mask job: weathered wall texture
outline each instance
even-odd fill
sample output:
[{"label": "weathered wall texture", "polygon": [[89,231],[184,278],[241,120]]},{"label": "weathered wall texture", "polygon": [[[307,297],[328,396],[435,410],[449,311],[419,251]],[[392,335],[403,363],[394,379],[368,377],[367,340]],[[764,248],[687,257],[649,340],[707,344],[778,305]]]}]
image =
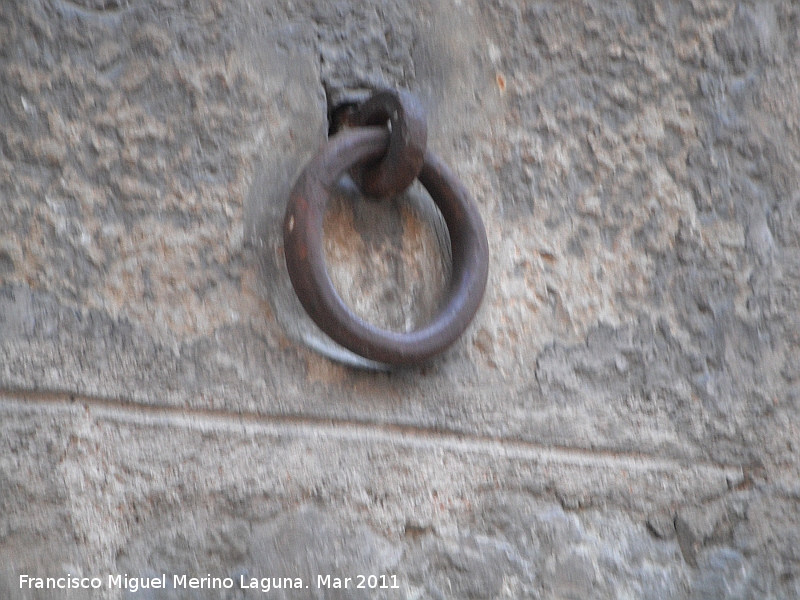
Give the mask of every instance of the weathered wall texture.
[{"label": "weathered wall texture", "polygon": [[[399,591],[287,592],[286,598],[800,598],[800,7],[796,2],[443,0],[439,2],[288,0],[7,0],[0,3],[0,597],[14,599],[87,597],[78,593],[38,594],[17,589],[18,575],[180,573],[310,577],[317,573],[397,574]],[[490,279],[482,310],[458,344],[427,367],[391,373],[357,369],[325,357],[337,352],[312,328],[289,291],[278,232],[291,181],[326,136],[328,107],[386,85],[411,88],[429,110],[429,145],[451,165],[476,198],[487,226],[491,252]],[[349,302],[375,321],[399,329],[414,326],[434,309],[447,269],[420,190],[382,206],[365,205],[344,188],[326,226],[329,266]],[[206,595],[171,591],[128,594],[132,598],[255,598],[248,590]],[[92,597],[129,597],[106,589]]]}]

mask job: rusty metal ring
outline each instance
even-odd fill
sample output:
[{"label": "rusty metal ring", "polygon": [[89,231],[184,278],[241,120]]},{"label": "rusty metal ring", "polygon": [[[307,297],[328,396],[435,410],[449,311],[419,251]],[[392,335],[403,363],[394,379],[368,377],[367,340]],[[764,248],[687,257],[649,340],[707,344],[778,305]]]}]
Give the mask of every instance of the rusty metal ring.
[{"label": "rusty metal ring", "polygon": [[383,126],[389,123],[391,135],[385,154],[375,161],[360,161],[351,170],[351,175],[358,186],[365,195],[375,198],[381,198],[400,194],[410,186],[417,177],[422,168],[427,141],[427,122],[424,110],[417,97],[404,90],[384,90],[376,93],[358,107],[350,119],[350,124],[354,126]]},{"label": "rusty metal ring", "polygon": [[337,343],[366,358],[393,365],[408,365],[425,361],[449,347],[467,327],[479,307],[485,288],[488,272],[488,244],[482,220],[476,206],[463,186],[441,160],[429,151],[425,153],[419,180],[428,191],[443,216],[449,232],[452,251],[452,273],[445,304],[431,322],[422,328],[408,333],[394,332],[377,328],[354,314],[338,295],[326,270],[323,246],[323,222],[331,188],[343,174],[357,164],[379,158],[386,150],[390,135],[386,128],[360,127],[347,130],[331,138],[305,168],[291,192],[284,223],[284,252],[290,279],[299,299],[312,320]]}]

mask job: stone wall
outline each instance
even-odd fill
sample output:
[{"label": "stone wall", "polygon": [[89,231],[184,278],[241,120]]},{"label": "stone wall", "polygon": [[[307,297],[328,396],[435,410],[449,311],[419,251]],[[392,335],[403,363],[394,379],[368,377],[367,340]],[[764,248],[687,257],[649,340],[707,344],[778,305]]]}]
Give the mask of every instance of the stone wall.
[{"label": "stone wall", "polygon": [[[0,2],[0,596],[14,600],[100,598],[795,598],[800,597],[800,460],[800,7],[795,2],[442,0],[437,2],[293,0],[11,0]],[[487,227],[491,256],[488,290],[475,321],[454,347],[426,366],[394,372],[375,368],[334,346],[310,323],[292,293],[282,258],[281,221],[291,183],[327,136],[329,110],[386,85],[416,92],[428,112],[429,143],[474,195]],[[369,204],[344,183],[325,221],[328,267],[343,296],[362,316],[397,331],[415,327],[436,309],[448,274],[447,249],[431,202],[419,188],[382,204]],[[109,590],[107,575],[235,577],[232,590]],[[98,591],[19,589],[19,576],[56,577],[68,574],[104,578]],[[395,575],[394,589],[317,589],[317,576]],[[240,578],[300,577],[308,590],[241,590]]]}]

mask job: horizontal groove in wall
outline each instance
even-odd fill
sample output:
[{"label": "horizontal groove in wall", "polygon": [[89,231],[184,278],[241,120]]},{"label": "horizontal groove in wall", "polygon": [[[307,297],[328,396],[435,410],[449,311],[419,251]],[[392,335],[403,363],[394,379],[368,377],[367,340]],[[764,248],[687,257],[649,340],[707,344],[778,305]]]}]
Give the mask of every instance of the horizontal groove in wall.
[{"label": "horizontal groove in wall", "polygon": [[219,410],[184,409],[140,404],[124,404],[114,401],[53,392],[21,392],[0,390],[0,412],[29,413],[64,413],[76,416],[84,414],[88,419],[149,427],[173,427],[206,432],[225,432],[250,435],[305,437],[328,441],[338,441],[350,443],[386,444],[415,449],[486,455],[503,459],[524,460],[539,463],[568,464],[581,467],[635,471],[691,471],[704,470],[725,471],[733,480],[741,477],[742,467],[697,460],[679,460],[639,453],[548,446],[520,440],[458,433],[408,426],[297,416],[273,416],[250,413],[235,413]]}]

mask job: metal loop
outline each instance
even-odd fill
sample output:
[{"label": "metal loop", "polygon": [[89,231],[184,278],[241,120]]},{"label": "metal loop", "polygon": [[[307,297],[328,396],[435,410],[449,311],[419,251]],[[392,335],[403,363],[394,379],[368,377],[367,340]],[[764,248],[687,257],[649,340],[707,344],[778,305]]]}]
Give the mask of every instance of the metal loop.
[{"label": "metal loop", "polygon": [[389,121],[391,134],[386,152],[379,160],[365,161],[356,165],[351,171],[353,179],[365,195],[375,198],[380,198],[397,195],[405,191],[418,176],[422,168],[427,140],[427,123],[424,111],[418,99],[407,91],[385,90],[376,93],[357,108],[350,121],[353,126],[385,126]]},{"label": "metal loop", "polygon": [[408,333],[398,333],[377,328],[354,314],[338,295],[326,270],[323,246],[323,222],[332,187],[344,173],[356,165],[382,156],[391,136],[385,128],[359,127],[343,131],[332,138],[310,162],[300,176],[291,193],[284,222],[284,250],[287,267],[293,286],[303,306],[315,323],[336,342],[365,358],[393,365],[408,365],[425,361],[450,346],[468,326],[479,306],[484,292],[488,273],[488,244],[482,220],[468,193],[449,169],[430,151],[425,153],[419,178],[440,210],[449,230],[452,250],[452,274],[445,304],[431,322],[422,328]]}]

